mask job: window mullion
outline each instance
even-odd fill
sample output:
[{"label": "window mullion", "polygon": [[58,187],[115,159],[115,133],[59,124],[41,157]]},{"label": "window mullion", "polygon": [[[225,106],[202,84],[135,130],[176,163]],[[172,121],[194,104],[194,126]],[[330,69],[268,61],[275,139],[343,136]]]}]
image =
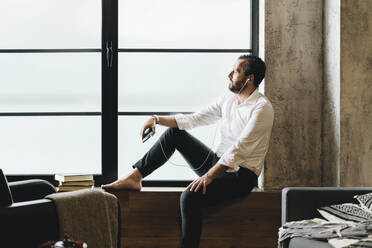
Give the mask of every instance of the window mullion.
[{"label": "window mullion", "polygon": [[102,125],[101,129],[102,139],[102,177],[96,177],[96,184],[98,185],[112,181],[117,179],[118,171],[118,99],[118,58],[117,54],[118,42],[118,0],[102,0],[102,111]]},{"label": "window mullion", "polygon": [[252,50],[254,55],[258,56],[259,52],[259,0],[251,0],[251,38]]}]

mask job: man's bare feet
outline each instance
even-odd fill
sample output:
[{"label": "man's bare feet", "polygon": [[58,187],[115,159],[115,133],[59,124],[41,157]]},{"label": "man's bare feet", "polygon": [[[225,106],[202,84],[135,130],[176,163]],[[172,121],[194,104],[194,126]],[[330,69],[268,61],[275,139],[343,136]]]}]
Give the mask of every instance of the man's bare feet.
[{"label": "man's bare feet", "polygon": [[112,189],[116,190],[123,189],[140,191],[142,187],[142,176],[138,169],[136,167],[136,169],[132,171],[129,175],[121,179],[119,179],[109,184],[107,184],[100,186],[104,189]]}]

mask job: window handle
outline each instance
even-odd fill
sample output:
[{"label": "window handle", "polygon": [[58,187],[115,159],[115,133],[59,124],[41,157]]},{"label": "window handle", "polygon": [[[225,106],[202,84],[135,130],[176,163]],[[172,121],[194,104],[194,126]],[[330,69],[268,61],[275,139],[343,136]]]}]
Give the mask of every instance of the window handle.
[{"label": "window handle", "polygon": [[106,57],[107,67],[110,68],[112,67],[113,52],[112,45],[112,41],[107,41],[106,44]]}]

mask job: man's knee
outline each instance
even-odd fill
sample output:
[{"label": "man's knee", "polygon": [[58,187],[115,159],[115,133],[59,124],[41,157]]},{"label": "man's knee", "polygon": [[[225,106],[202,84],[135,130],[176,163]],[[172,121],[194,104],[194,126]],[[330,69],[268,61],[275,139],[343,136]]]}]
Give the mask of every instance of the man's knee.
[{"label": "man's knee", "polygon": [[181,193],[180,202],[181,208],[190,208],[195,207],[200,205],[201,197],[201,190],[200,190],[197,192],[191,191],[188,189],[187,189]]},{"label": "man's knee", "polygon": [[172,133],[177,133],[181,131],[184,131],[182,130],[181,130],[177,127],[168,127],[166,131],[166,132],[170,133],[174,134]]},{"label": "man's knee", "polygon": [[177,127],[170,127],[165,131],[165,135],[169,137],[176,137],[184,135],[186,132],[185,130],[181,130]]}]

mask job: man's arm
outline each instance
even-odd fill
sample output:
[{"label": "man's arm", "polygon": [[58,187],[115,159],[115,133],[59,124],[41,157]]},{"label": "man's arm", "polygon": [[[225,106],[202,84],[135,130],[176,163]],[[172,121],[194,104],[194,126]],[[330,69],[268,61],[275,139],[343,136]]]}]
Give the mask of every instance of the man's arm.
[{"label": "man's arm", "polygon": [[188,115],[180,114],[175,115],[175,119],[177,123],[179,129],[183,130],[188,129],[190,129],[201,126],[210,125],[216,123],[222,116],[222,102],[224,101],[225,95],[220,97],[211,104],[192,114],[186,114]]},{"label": "man's arm", "polygon": [[[221,102],[223,99],[223,97],[219,97],[215,102],[199,111],[195,113],[186,115],[182,114],[178,114],[174,116],[159,116],[159,122],[158,124],[169,127],[177,127],[182,130],[189,129],[199,126],[212,124],[222,117],[221,108]],[[156,129],[156,120],[154,116],[153,116],[147,120],[143,126],[140,132],[141,137],[143,140],[144,133],[147,128],[151,128],[154,136]]]},{"label": "man's arm", "polygon": [[209,170],[206,174],[207,176],[213,180],[214,179],[218,176],[224,172],[228,169],[230,168],[219,163],[218,163],[216,164],[211,168]]},{"label": "man's arm", "polygon": [[207,193],[206,192],[207,185],[209,185],[217,176],[226,171],[229,167],[225,166],[221,164],[217,163],[206,173],[202,176],[190,183],[187,188],[188,189],[191,191],[195,191],[196,193],[202,186],[203,188],[203,194]]},{"label": "man's arm", "polygon": [[[153,116],[152,116],[145,122],[140,132],[140,136],[143,140],[145,130],[149,128],[153,129],[152,130],[152,134],[154,135],[156,131],[156,118]],[[164,126],[171,127],[178,127],[178,125],[176,121],[174,116],[159,116],[159,124]]]},{"label": "man's arm", "polygon": [[[178,127],[178,125],[174,116],[159,116],[159,125],[165,126],[173,128],[174,127]],[[152,118],[154,118],[153,116]]]}]

